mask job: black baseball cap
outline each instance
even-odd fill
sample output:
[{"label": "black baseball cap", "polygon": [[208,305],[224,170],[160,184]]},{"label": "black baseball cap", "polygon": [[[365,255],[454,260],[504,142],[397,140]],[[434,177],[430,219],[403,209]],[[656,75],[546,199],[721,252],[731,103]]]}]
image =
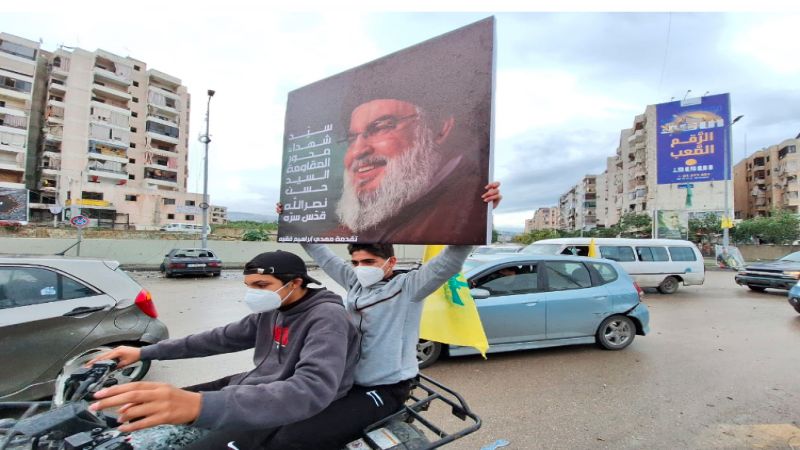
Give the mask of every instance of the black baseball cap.
[{"label": "black baseball cap", "polygon": [[320,282],[308,275],[306,266],[303,260],[298,256],[289,252],[278,250],[276,251],[261,253],[246,263],[243,273],[245,275],[255,274],[272,275],[296,275],[306,280],[311,283],[320,284]]}]

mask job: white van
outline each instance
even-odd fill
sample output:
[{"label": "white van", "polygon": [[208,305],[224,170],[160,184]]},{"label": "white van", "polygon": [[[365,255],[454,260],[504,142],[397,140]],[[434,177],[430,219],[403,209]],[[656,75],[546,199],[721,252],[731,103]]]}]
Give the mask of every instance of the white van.
[{"label": "white van", "polygon": [[[684,240],[654,239],[593,238],[601,257],[619,262],[641,287],[657,288],[661,293],[671,294],[677,291],[681,282],[685,285],[702,285],[705,278],[705,267],[702,255],[695,244]],[[520,253],[549,254],[559,254],[588,256],[591,238],[561,238],[540,240],[524,248]]]},{"label": "white van", "polygon": [[[159,229],[162,231],[170,232],[193,233],[201,233],[204,228],[200,225],[180,223],[170,223],[163,226]],[[207,234],[210,234],[211,232],[210,226],[207,226]]]}]

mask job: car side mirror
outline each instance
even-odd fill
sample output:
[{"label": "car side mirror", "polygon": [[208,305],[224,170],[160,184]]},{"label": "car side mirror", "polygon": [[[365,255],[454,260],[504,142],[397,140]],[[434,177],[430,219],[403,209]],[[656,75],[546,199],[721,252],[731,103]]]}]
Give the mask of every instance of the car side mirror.
[{"label": "car side mirror", "polygon": [[470,290],[470,292],[471,296],[475,299],[484,299],[490,297],[491,293],[488,290],[480,288],[474,288]]}]

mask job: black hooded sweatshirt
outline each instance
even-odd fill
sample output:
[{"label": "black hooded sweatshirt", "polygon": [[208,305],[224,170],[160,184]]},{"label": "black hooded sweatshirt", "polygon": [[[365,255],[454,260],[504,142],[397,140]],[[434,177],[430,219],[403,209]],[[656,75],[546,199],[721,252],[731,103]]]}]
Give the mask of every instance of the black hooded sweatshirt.
[{"label": "black hooded sweatshirt", "polygon": [[141,354],[142,360],[166,360],[199,357],[235,352],[254,348],[254,370],[232,376],[228,386],[213,392],[202,392],[202,405],[200,415],[191,426],[210,429],[267,429],[292,423],[312,417],[327,407],[331,402],[344,396],[352,386],[354,369],[358,356],[358,341],[357,332],[346,313],[341,297],[326,289],[309,289],[304,298],[286,308],[259,314],[251,314],[239,321],[208,331],[177,339],[170,339],[143,348]]}]

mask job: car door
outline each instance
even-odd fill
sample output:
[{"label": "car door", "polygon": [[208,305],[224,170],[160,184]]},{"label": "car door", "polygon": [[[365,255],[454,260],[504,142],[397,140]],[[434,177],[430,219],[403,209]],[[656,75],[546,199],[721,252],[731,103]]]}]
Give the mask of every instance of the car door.
[{"label": "car door", "polygon": [[0,398],[36,383],[54,378],[53,366],[63,364],[64,357],[71,356],[73,349],[92,331],[115,304],[112,298],[74,279],[47,268],[31,266],[0,266],[0,358]]},{"label": "car door", "polygon": [[611,308],[611,301],[607,289],[603,286],[593,286],[590,272],[584,263],[579,261],[547,261],[545,270],[547,298],[546,333],[547,339],[559,339],[590,336],[595,334],[598,325]]},{"label": "car door", "polygon": [[[477,299],[476,303],[481,320],[490,345],[540,340],[545,338],[545,322],[546,318],[544,296],[538,271],[539,265],[535,263],[514,263],[499,265],[480,275],[471,283],[471,287],[488,290],[490,294],[489,298]],[[503,275],[501,271],[514,271],[513,275]]]}]

